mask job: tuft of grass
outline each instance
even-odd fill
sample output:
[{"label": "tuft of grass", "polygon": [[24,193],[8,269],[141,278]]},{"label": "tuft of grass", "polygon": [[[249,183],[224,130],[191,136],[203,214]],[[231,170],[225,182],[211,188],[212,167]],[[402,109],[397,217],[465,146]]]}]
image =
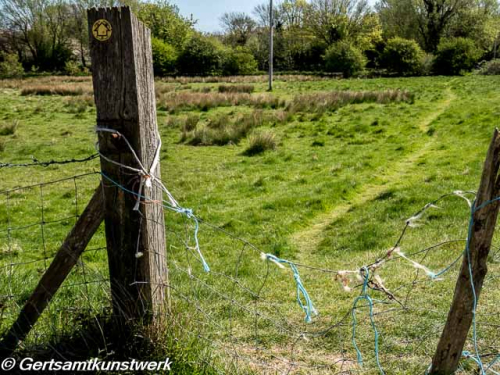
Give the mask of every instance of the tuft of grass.
[{"label": "tuft of grass", "polygon": [[255,89],[253,85],[220,85],[218,88],[218,92],[221,93],[249,93],[247,94],[253,93]]},{"label": "tuft of grass", "polygon": [[191,145],[198,146],[237,144],[253,129],[263,125],[264,121],[264,116],[262,110],[256,110],[251,113],[238,116],[233,120],[227,115],[223,114],[208,120],[208,122],[200,124],[199,117],[194,119],[189,124],[187,119],[182,129],[181,142],[185,142]]},{"label": "tuft of grass", "polygon": [[15,121],[10,124],[7,124],[0,127],[0,136],[3,136],[14,135],[18,127],[19,123],[19,121]]},{"label": "tuft of grass", "polygon": [[276,138],[275,134],[269,131],[265,131],[261,132],[252,134],[249,138],[249,145],[243,153],[243,155],[248,156],[252,156],[257,155],[269,150],[276,150],[277,144]]},{"label": "tuft of grass", "polygon": [[0,140],[0,152],[4,152],[5,150],[5,142],[4,140]]}]

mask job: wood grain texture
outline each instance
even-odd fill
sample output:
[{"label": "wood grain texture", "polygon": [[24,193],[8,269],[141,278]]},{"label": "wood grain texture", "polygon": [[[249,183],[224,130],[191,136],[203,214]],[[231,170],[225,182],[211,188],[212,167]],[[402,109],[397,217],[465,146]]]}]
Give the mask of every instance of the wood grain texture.
[{"label": "wood grain texture", "polygon": [[25,304],[18,318],[0,344],[0,355],[6,357],[10,355],[20,341],[24,340],[55,294],[77,262],[80,256],[83,252],[104,219],[104,203],[103,190],[100,186],[95,192],[90,202],[67,237],[47,270],[41,279],[33,293]]},{"label": "wood grain texture", "polygon": [[[464,256],[463,261],[456,285],[454,296],[445,327],[443,331],[434,356],[430,374],[453,374],[457,370],[464,346],[472,323],[474,300],[471,284],[468,257]],[[500,207],[499,202],[493,202],[475,212],[469,248],[471,266],[475,291],[478,301],[484,281],[487,272],[487,261]],[[487,155],[477,196],[475,207],[479,207],[499,196],[500,190],[500,179],[498,175],[500,164],[500,134],[496,128]]]},{"label": "wood grain texture", "polygon": [[[95,8],[88,10],[90,45],[94,91],[97,113],[97,125],[119,131],[129,141],[145,168],[149,168],[153,162],[159,139],[157,124],[150,32],[131,12],[128,7],[116,8]],[[165,286],[168,279],[166,261],[166,247],[163,206],[156,204],[141,204],[140,212],[133,211],[137,197],[107,183],[104,191],[106,212],[105,217],[106,235],[114,313],[125,323],[131,320],[143,319],[148,315],[159,316],[163,309],[166,298]],[[124,165],[140,168],[123,139],[115,138],[112,134],[99,132],[100,152],[108,158]],[[140,177],[101,158],[101,168],[104,174],[128,189],[138,192]],[[98,19],[107,19],[113,28],[111,39],[102,42],[92,37],[91,28]],[[149,200],[162,201],[162,192],[160,188],[154,187],[141,192]],[[155,171],[147,171],[157,176],[161,176],[159,162]],[[136,253],[143,253],[142,257],[136,258]]]}]

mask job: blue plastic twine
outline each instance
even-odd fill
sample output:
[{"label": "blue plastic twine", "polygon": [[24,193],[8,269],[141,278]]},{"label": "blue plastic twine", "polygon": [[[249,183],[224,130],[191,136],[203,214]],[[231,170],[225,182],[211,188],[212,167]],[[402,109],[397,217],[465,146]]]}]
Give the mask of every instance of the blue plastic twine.
[{"label": "blue plastic twine", "polygon": [[381,374],[386,375],[380,363],[379,356],[379,349],[378,344],[379,334],[376,327],[374,319],[373,310],[373,301],[369,295],[367,294],[367,290],[369,278],[369,271],[366,266],[362,268],[364,271],[364,280],[361,295],[356,298],[354,302],[353,307],[351,312],[353,320],[352,333],[352,342],[357,354],[357,361],[360,366],[363,366],[363,361],[362,354],[357,345],[356,338],[356,327],[357,323],[356,316],[356,311],[357,303],[361,300],[365,300],[368,302],[369,310],[369,314],[371,323],[374,333],[374,346],[375,354],[377,365]]},{"label": "blue plastic twine", "polygon": [[[189,219],[193,220],[195,224],[194,236],[195,244],[195,249],[199,256],[205,272],[210,272],[210,269],[206,261],[201,252],[198,239],[199,223],[198,219],[193,213],[192,209],[188,209],[180,207],[174,207],[170,205],[163,201],[163,207],[174,212],[185,215]],[[139,198],[148,200],[148,198],[143,195],[128,189],[116,182],[105,174],[101,172],[99,173],[106,179],[122,190],[135,196]]]},{"label": "blue plastic twine", "polygon": [[[264,254],[265,258],[280,264],[285,264],[289,265],[293,273],[297,288],[297,301],[299,305],[306,315],[305,320],[306,323],[311,323],[312,319],[311,314],[318,315],[318,313],[313,304],[307,291],[303,285],[300,276],[299,272],[296,266],[293,262],[279,258],[271,254]],[[303,303],[301,296],[305,299],[305,303]]]}]

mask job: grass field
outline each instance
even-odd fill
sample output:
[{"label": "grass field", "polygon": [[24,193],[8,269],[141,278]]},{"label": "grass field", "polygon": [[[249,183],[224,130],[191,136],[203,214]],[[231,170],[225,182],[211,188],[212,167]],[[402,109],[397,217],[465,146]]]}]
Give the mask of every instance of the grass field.
[{"label": "grass field", "polygon": [[[361,287],[354,277],[347,293],[331,271],[354,270],[373,262],[393,246],[409,218],[428,203],[447,193],[477,189],[484,157],[500,113],[500,77],[469,76],[456,78],[442,77],[344,80],[278,79],[273,93],[267,93],[264,80],[247,78],[239,82],[160,81],[156,82],[159,127],[163,141],[162,178],[177,200],[205,221],[252,243],[255,249],[203,223],[199,235],[201,249],[213,272],[205,275],[196,255],[186,250],[185,241],[192,243],[192,222],[172,213],[167,213],[168,243],[178,334],[186,340],[168,343],[179,373],[193,373],[204,355],[231,372],[275,373],[291,368],[293,373],[376,373],[373,332],[365,303],[358,306],[356,338],[366,364],[361,369],[356,363],[356,352],[352,343],[352,316],[332,327],[350,312]],[[70,178],[58,184],[0,193],[0,296],[15,295],[0,301],[2,316],[0,331],[8,328],[53,255],[100,180],[97,173],[75,179],[71,177],[99,170],[98,159],[86,163],[47,167],[2,169],[2,192],[31,184]],[[89,79],[56,77],[16,81],[0,81],[0,162],[22,163],[39,160],[82,158],[95,153],[95,115]],[[450,305],[460,261],[435,282],[402,258],[396,257],[378,270],[385,285],[405,307],[375,291],[369,292],[374,301],[381,364],[387,374],[422,374],[429,365]],[[71,333],[82,324],[69,311],[85,309],[99,311],[108,305],[106,282],[87,284],[87,280],[107,280],[103,234],[101,230],[83,257],[86,267],[78,267],[67,282],[78,285],[62,290],[26,345],[44,344],[45,337],[56,331]],[[400,248],[407,255],[449,240],[444,246],[410,257],[436,272],[450,265],[463,251],[469,213],[467,202],[455,194],[432,207],[419,221],[420,226],[408,228]],[[498,335],[500,256],[494,251],[478,311],[478,343],[481,353],[499,353]],[[301,279],[319,313],[309,325],[295,299],[296,287],[291,271],[260,259],[260,251],[323,270],[299,267]],[[464,360],[462,373],[473,373],[473,362]],[[470,339],[466,349],[475,353]]]}]

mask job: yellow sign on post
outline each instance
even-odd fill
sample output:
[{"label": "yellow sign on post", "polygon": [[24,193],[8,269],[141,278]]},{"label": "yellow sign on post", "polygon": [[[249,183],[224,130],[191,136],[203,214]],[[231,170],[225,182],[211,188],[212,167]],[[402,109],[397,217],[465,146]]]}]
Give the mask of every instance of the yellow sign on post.
[{"label": "yellow sign on post", "polygon": [[112,33],[112,27],[110,23],[106,20],[105,19],[101,19],[96,21],[93,25],[92,29],[92,33],[95,39],[102,42],[107,40],[111,37]]}]

